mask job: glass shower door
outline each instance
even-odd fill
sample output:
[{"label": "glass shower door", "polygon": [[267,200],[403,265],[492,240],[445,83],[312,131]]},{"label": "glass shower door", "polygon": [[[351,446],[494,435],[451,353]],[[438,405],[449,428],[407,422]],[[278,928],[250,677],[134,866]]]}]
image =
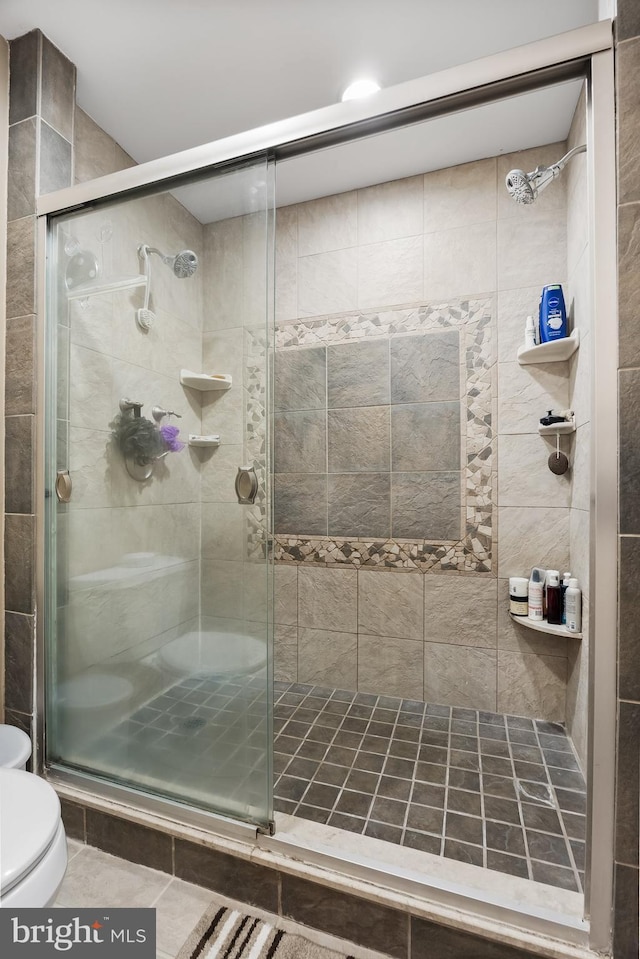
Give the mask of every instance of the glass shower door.
[{"label": "glass shower door", "polygon": [[47,763],[265,827],[272,819],[271,748],[271,581],[269,531],[267,360],[270,342],[271,170],[266,158],[182,187],[110,202],[51,219],[49,227],[48,413],[47,442]]}]

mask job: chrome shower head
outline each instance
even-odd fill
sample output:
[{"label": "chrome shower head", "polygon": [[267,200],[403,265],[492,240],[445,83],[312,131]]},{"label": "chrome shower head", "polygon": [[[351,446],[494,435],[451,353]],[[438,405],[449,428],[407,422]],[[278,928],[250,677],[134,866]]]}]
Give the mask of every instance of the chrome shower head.
[{"label": "chrome shower head", "polygon": [[530,173],[526,173],[522,170],[518,169],[511,170],[506,176],[505,181],[508,192],[517,203],[527,205],[533,203],[539,195],[555,178],[559,176],[567,162],[575,155],[586,151],[586,145],[582,145],[571,150],[556,163],[549,167],[539,166]]},{"label": "chrome shower head", "polygon": [[196,271],[198,264],[198,258],[195,252],[188,250],[181,251],[174,255],[166,255],[157,248],[142,244],[139,248],[139,254],[146,259],[147,255],[153,253],[161,257],[162,261],[167,265],[171,267],[177,278],[187,278],[192,276]]},{"label": "chrome shower head", "polygon": [[179,278],[187,278],[192,276],[196,271],[198,264],[198,259],[196,253],[190,250],[182,250],[173,257],[164,257],[164,262],[172,266],[175,275]]}]

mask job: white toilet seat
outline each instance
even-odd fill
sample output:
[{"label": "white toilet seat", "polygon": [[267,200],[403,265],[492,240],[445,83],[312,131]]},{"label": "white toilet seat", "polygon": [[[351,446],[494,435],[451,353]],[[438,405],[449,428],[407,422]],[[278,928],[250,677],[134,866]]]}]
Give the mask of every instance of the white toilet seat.
[{"label": "white toilet seat", "polygon": [[24,769],[31,755],[32,748],[30,739],[24,731],[14,726],[0,723],[0,767],[6,767]]},{"label": "white toilet seat", "polygon": [[54,899],[65,872],[67,860],[65,835],[61,817],[59,800],[53,788],[43,780],[32,774],[20,770],[3,768],[0,772],[0,845],[2,852],[0,864],[0,905],[4,907],[35,907],[47,905]]}]

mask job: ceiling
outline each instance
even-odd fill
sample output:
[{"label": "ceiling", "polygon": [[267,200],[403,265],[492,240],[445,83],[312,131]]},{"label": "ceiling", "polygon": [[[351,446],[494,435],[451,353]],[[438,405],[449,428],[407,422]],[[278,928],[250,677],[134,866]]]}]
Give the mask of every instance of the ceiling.
[{"label": "ceiling", "polygon": [[[139,163],[337,102],[344,87],[357,76],[370,75],[385,87],[597,21],[599,0],[536,0],[535,5],[509,0],[242,0],[0,0],[0,34],[10,40],[38,26],[77,66],[77,99],[80,106]],[[308,198],[536,144],[565,139],[577,97],[567,86],[556,95],[546,91],[490,108],[484,119],[478,109],[376,138],[375,150],[350,145],[328,163],[317,153],[281,164],[278,175],[279,203]],[[220,213],[201,210],[202,219],[218,217]]]}]

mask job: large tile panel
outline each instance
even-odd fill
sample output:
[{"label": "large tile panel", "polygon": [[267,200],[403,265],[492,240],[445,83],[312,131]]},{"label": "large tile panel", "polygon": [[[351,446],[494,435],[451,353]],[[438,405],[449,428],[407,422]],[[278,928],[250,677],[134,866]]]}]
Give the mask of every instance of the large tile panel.
[{"label": "large tile panel", "polygon": [[483,222],[426,234],[424,238],[424,294],[427,300],[445,300],[456,297],[493,292],[496,288],[496,222]]},{"label": "large tile panel", "polygon": [[368,342],[366,340],[327,347],[327,366],[328,408],[339,408],[368,407],[389,403],[389,341],[386,339]]},{"label": "large tile panel", "polygon": [[371,635],[423,640],[423,578],[422,574],[360,570],[358,574],[358,629],[360,633]]},{"label": "large tile panel", "polygon": [[392,406],[391,412],[392,448],[392,470],[397,471],[408,472],[438,470],[455,470],[460,468],[460,404],[456,402],[435,402]]},{"label": "large tile panel", "polygon": [[423,700],[423,663],[424,651],[422,642],[403,638],[368,635],[360,632],[358,639],[357,685],[358,691],[395,696],[416,700]]},{"label": "large tile panel", "polygon": [[274,455],[275,469],[276,473],[324,473],[326,469],[326,412],[318,410],[276,413],[274,417],[275,441],[275,451]]},{"label": "large tile panel", "polygon": [[326,362],[326,349],[321,347],[307,349],[275,352],[274,408],[279,411],[323,409],[326,405],[327,392],[326,379],[327,375]]},{"label": "large tile panel", "polygon": [[410,404],[437,401],[457,400],[461,394],[460,373],[460,348],[458,331],[451,331],[419,335],[394,337],[390,342],[391,372],[391,402],[395,404]]},{"label": "large tile panel", "polygon": [[327,535],[327,474],[277,473],[274,479],[274,528],[276,532],[292,535]]},{"label": "large tile panel", "polygon": [[328,536],[342,537],[387,539],[391,533],[390,492],[390,473],[364,473],[328,474]]},{"label": "large tile panel", "polygon": [[423,539],[435,541],[458,541],[461,537],[461,481],[459,472],[394,472],[392,476],[391,505],[392,515],[392,534],[395,539]]},{"label": "large tile panel", "polygon": [[424,678],[425,701],[446,705],[496,711],[496,653],[494,649],[487,649],[425,642]]},{"label": "large tile panel", "polygon": [[424,587],[425,621],[425,640],[432,643],[453,644],[468,647],[496,648],[497,596],[497,587],[495,578],[479,575],[467,576],[426,575]]},{"label": "large tile panel", "polygon": [[352,473],[372,472],[377,473],[390,470],[390,421],[389,408],[377,406],[351,409],[337,409],[329,410],[327,416],[328,446],[328,468],[330,473]]},{"label": "large tile panel", "polygon": [[354,570],[342,570],[322,568],[308,568],[300,567],[298,571],[298,622],[300,627],[357,633],[357,610],[358,606],[357,587],[357,579],[358,573]]},{"label": "large tile panel", "polygon": [[497,711],[509,714],[544,719],[551,721],[564,722],[567,673],[566,658],[525,654],[498,650],[498,684]]},{"label": "large tile panel", "polygon": [[299,628],[298,633],[298,682],[342,689],[358,689],[358,638],[356,633],[343,632],[319,629]]}]

